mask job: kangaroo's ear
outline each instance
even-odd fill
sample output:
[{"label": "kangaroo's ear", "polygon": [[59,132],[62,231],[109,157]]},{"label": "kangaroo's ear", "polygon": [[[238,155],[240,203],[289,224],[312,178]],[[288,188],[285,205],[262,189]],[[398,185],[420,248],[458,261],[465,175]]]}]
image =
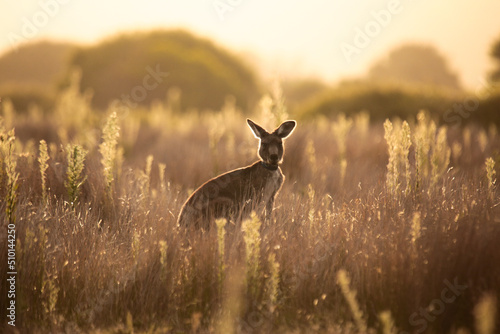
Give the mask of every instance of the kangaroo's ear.
[{"label": "kangaroo's ear", "polygon": [[268,132],[260,126],[255,123],[249,119],[247,119],[247,122],[253,133],[256,138],[261,138],[267,134],[268,134]]},{"label": "kangaroo's ear", "polygon": [[296,125],[296,121],[292,121],[294,120],[290,121],[286,121],[281,124],[274,132],[276,134],[281,138],[283,138],[283,139],[289,136],[293,131]]}]

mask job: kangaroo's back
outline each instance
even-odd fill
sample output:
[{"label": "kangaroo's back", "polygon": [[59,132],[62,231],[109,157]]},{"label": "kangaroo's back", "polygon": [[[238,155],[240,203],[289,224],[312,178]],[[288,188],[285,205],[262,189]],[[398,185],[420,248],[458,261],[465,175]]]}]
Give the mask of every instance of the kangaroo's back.
[{"label": "kangaroo's back", "polygon": [[292,132],[295,126],[295,121],[285,122],[271,134],[250,120],[247,121],[255,136],[260,139],[259,155],[262,160],[256,162],[252,165],[225,173],[208,181],[198,188],[187,200],[181,210],[178,221],[181,226],[193,226],[200,228],[208,229],[214,219],[222,217],[235,222],[249,215],[252,210],[262,213],[266,210],[266,215],[270,217],[274,198],[284,181],[284,177],[278,164],[282,159],[284,151],[282,140]]}]

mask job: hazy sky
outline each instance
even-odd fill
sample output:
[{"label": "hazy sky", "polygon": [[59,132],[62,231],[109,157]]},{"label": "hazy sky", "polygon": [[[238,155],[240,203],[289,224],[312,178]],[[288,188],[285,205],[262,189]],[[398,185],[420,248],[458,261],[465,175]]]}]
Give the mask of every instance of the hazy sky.
[{"label": "hazy sky", "polygon": [[500,38],[500,1],[496,0],[375,0],[371,1],[351,0],[311,0],[307,1],[275,0],[37,0],[0,0],[1,22],[0,54],[24,42],[49,38],[85,43],[94,43],[118,32],[142,29],[184,27],[200,35],[209,37],[241,54],[250,54],[253,59],[264,60],[269,73],[284,77],[291,74],[318,76],[332,83],[343,77],[361,75],[375,61],[387,54],[388,50],[403,42],[416,42],[433,44],[446,57],[465,85],[472,89],[479,85],[479,80],[493,66],[488,55],[492,43]]}]

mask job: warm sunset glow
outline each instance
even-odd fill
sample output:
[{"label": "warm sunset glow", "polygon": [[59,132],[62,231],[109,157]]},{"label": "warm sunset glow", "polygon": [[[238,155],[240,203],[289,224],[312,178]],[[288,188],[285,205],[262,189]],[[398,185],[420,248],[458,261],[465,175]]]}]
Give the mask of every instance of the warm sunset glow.
[{"label": "warm sunset glow", "polygon": [[[356,76],[366,71],[367,67],[401,42],[415,41],[435,45],[449,60],[452,68],[459,73],[461,81],[471,89],[477,85],[478,78],[484,76],[489,68],[487,52],[500,31],[499,2],[490,0],[470,2],[449,0],[436,2],[402,0],[352,1],[322,1],[294,2],[284,1],[262,2],[245,0],[235,1],[219,0],[149,1],[101,1],[41,0],[40,1],[2,2],[0,8],[2,12],[0,50],[4,52],[23,42],[44,39],[53,39],[92,43],[119,32],[141,29],[183,27],[211,38],[221,44],[259,60],[265,68],[282,76],[316,76],[332,83],[346,76]],[[358,37],[361,47],[347,60],[341,45],[349,44],[354,45]],[[366,42],[358,34],[367,30],[370,35]]]},{"label": "warm sunset glow", "polygon": [[0,242],[3,258],[0,262],[0,307],[4,312],[0,333],[235,333],[499,333],[500,264],[500,0],[312,0],[308,1],[262,0],[6,0],[0,2]]}]

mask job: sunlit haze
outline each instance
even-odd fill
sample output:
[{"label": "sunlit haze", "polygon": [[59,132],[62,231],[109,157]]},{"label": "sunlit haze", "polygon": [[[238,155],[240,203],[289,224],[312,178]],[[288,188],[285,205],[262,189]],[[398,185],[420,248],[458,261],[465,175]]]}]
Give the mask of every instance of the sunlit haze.
[{"label": "sunlit haze", "polygon": [[265,74],[283,76],[313,76],[321,78],[328,82],[335,82],[343,78],[361,76],[372,63],[387,54],[390,49],[404,42],[416,42],[434,45],[448,60],[451,67],[459,76],[462,83],[471,90],[478,85],[478,80],[486,75],[491,66],[488,54],[494,40],[500,36],[500,2],[492,0],[468,1],[463,0],[421,1],[410,0],[342,1],[311,0],[306,1],[198,0],[168,1],[163,0],[127,1],[110,0],[106,1],[49,0],[11,1],[0,2],[2,37],[0,41],[0,52],[4,53],[22,43],[46,39],[51,39],[83,43],[94,43],[123,31],[148,30],[159,28],[183,28],[209,38],[258,64]]},{"label": "sunlit haze", "polygon": [[0,333],[315,333],[500,333],[500,73],[500,0],[1,0],[0,5],[0,283]]}]

